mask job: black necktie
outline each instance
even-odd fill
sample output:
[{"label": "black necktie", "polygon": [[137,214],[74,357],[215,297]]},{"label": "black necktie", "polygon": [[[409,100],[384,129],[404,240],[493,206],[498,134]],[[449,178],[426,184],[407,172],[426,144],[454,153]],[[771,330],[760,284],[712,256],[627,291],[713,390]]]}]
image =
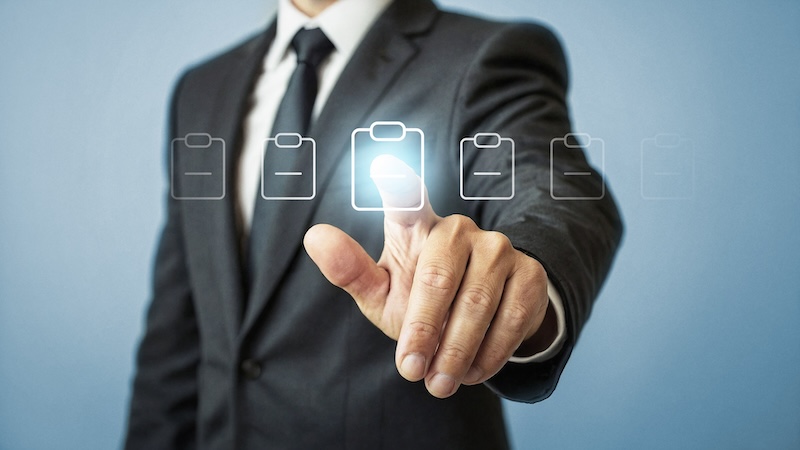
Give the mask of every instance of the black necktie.
[{"label": "black necktie", "polygon": [[[278,108],[271,132],[272,136],[282,133],[296,133],[304,137],[307,133],[318,90],[318,67],[335,47],[319,28],[313,29],[301,29],[292,40],[291,45],[297,56],[297,66],[290,79],[284,96]],[[276,251],[295,251],[286,247],[287,243],[280,240],[274,231],[292,224],[281,223],[280,212],[282,200],[264,200],[261,195],[262,191],[269,192],[277,190],[286,190],[286,186],[274,186],[274,183],[292,183],[291,178],[285,181],[270,177],[263,187],[259,185],[247,253],[247,285],[251,289],[257,270],[267,270],[267,267],[258,267],[257,263],[260,253],[272,254]],[[311,162],[307,152],[284,152],[280,157],[292,159],[290,161],[282,160],[286,165],[292,167],[307,167]],[[265,152],[275,151],[274,141],[271,141]]]}]

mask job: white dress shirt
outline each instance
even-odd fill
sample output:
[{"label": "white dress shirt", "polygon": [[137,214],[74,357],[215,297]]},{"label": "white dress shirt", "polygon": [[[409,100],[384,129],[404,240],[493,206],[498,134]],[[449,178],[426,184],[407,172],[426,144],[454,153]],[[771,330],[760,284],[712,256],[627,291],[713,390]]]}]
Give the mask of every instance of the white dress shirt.
[{"label": "white dress shirt", "polygon": [[[270,134],[277,110],[287,88],[289,80],[296,66],[296,55],[289,44],[300,28],[320,28],[336,48],[319,66],[319,88],[313,111],[312,122],[318,116],[343,70],[366,33],[378,17],[393,0],[337,0],[314,18],[309,18],[295,7],[290,0],[279,0],[276,35],[264,60],[262,73],[255,84],[250,100],[251,108],[244,121],[244,140],[237,173],[237,207],[242,228],[242,240],[246,242],[251,226],[260,183],[262,150],[265,140]],[[509,361],[520,363],[544,361],[558,353],[566,339],[565,316],[561,298],[548,279],[548,295],[556,313],[558,326],[558,338],[545,350],[529,357],[512,357]]]},{"label": "white dress shirt", "polygon": [[334,2],[315,18],[309,18],[297,9],[290,0],[279,0],[276,36],[264,60],[262,74],[257,81],[251,97],[251,109],[245,120],[243,147],[238,169],[238,205],[244,237],[249,234],[260,181],[262,149],[266,138],[270,136],[276,113],[296,65],[296,55],[290,45],[296,33],[303,28],[311,29],[319,27],[333,44],[336,49],[320,64],[318,93],[313,111],[312,122],[318,116],[341,73],[367,31],[392,0],[341,0]]}]

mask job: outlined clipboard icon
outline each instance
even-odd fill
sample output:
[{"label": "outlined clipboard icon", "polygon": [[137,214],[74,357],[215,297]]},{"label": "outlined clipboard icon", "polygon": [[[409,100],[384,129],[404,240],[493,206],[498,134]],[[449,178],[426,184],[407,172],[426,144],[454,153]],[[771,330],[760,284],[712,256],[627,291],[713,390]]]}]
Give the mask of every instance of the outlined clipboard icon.
[{"label": "outlined clipboard icon", "polygon": [[188,133],[182,138],[176,138],[171,141],[170,150],[170,190],[172,198],[178,200],[219,200],[225,197],[226,187],[225,160],[226,160],[224,139],[214,138],[206,133]]},{"label": "outlined clipboard icon", "polygon": [[676,134],[659,134],[654,137],[643,140],[641,146],[641,194],[644,199],[651,200],[687,199],[694,197],[694,174],[695,170],[693,142]]},{"label": "outlined clipboard icon", "polygon": [[[424,205],[425,192],[424,185],[424,134],[421,129],[406,127],[404,123],[397,121],[376,121],[367,128],[356,128],[351,135],[351,206],[358,211],[414,211],[421,210]],[[420,183],[420,198],[417,204],[406,207],[384,207],[379,193],[370,175],[370,167],[373,160],[379,155],[392,155],[403,161],[419,175]],[[382,176],[390,177],[394,174],[383,174]]]},{"label": "outlined clipboard icon", "polygon": [[[510,138],[505,138],[496,133],[478,133],[471,137],[464,137],[460,143],[460,196],[466,200],[508,200],[513,198],[515,193],[515,142]],[[465,161],[476,161],[470,165],[469,173],[465,172]],[[482,158],[477,158],[477,153],[483,153]]]},{"label": "outlined clipboard icon", "polygon": [[[605,197],[605,148],[604,141],[599,138],[594,138],[585,133],[568,133],[562,138],[553,138],[550,143],[550,189],[551,197],[555,200],[599,200]],[[564,170],[553,164],[559,155],[569,156],[570,152],[580,153],[580,155],[575,155],[576,159],[582,159],[584,154],[591,157],[590,161],[600,165],[600,171],[596,172],[589,164],[585,169],[577,170]],[[594,192],[586,192],[582,195],[576,196],[573,191],[565,191],[559,186],[570,186],[569,178],[590,177],[597,175],[600,179],[599,188]]]},{"label": "outlined clipboard icon", "polygon": [[280,133],[273,137],[265,140],[262,150],[261,179],[261,197],[266,200],[312,200],[316,194],[316,141],[312,138],[304,137],[296,133]]}]

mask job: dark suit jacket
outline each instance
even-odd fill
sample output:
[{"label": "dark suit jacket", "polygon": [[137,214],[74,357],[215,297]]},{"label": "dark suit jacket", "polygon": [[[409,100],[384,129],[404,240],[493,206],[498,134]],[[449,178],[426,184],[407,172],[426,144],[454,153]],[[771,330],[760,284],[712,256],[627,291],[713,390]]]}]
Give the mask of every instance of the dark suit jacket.
[{"label": "dark suit jacket", "polygon": [[[429,0],[397,0],[376,22],[350,61],[309,134],[318,142],[317,197],[312,201],[289,201],[281,206],[288,226],[269,235],[285,244],[286,252],[258,255],[260,267],[249,293],[242,282],[234,194],[219,201],[167,201],[167,218],[155,260],[153,296],[138,356],[126,443],[128,448],[147,449],[194,447],[208,449],[499,449],[507,446],[499,396],[532,403],[551,395],[610,265],[622,231],[617,210],[609,195],[599,201],[557,201],[550,198],[550,141],[571,131],[566,103],[567,71],[560,44],[548,30],[535,24],[496,23],[439,11]],[[461,387],[451,399],[439,400],[428,395],[423,384],[402,380],[394,365],[394,343],[369,323],[345,293],[329,284],[302,250],[302,234],[314,223],[331,223],[353,236],[377,259],[382,247],[382,213],[355,212],[350,206],[350,132],[378,120],[399,120],[425,131],[427,185],[432,205],[439,215],[468,214],[483,228],[503,231],[516,247],[541,261],[563,297],[567,313],[568,341],[559,354],[545,363],[510,364],[483,386]],[[266,32],[186,72],[175,89],[170,118],[170,139],[201,131],[226,140],[228,193],[235,192],[233,180],[251,88],[275,31],[274,23]],[[511,201],[463,201],[459,195],[459,141],[487,130],[516,141],[516,194]],[[582,181],[560,182],[559,191],[580,195],[598,190],[599,177],[582,177]],[[588,170],[583,155],[557,156],[554,170]]]}]

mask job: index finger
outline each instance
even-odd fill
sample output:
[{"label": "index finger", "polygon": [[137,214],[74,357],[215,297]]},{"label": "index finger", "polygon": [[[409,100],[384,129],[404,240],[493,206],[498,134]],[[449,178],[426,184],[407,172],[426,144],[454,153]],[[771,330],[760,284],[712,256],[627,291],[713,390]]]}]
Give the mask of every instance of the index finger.
[{"label": "index finger", "polygon": [[430,229],[438,218],[433,210],[428,199],[427,190],[420,178],[411,167],[397,157],[385,154],[377,156],[372,162],[370,168],[370,176],[378,189],[382,200],[386,219],[403,226],[412,226],[416,224],[426,225]]}]

